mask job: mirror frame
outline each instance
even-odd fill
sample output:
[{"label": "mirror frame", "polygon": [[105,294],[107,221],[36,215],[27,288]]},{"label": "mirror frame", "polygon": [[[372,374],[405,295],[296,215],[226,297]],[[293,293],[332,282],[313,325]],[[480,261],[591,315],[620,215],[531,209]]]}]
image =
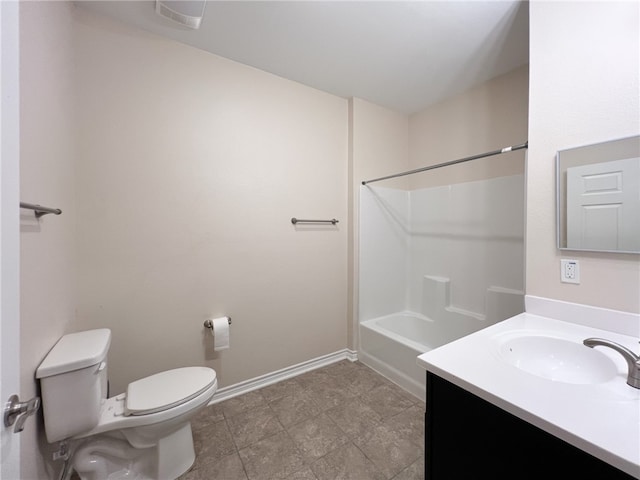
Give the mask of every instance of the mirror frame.
[{"label": "mirror frame", "polygon": [[[567,241],[566,226],[566,188],[563,184],[567,169],[567,165],[561,166],[561,155],[573,154],[577,155],[582,151],[587,152],[591,155],[599,156],[599,160],[604,157],[611,161],[620,159],[640,157],[640,135],[635,135],[602,142],[559,150],[556,155],[556,240],[557,248],[562,251],[576,251],[633,254],[640,254],[640,250],[636,251],[591,249],[570,247],[566,246]],[[591,161],[578,164],[583,165],[599,162]]]}]

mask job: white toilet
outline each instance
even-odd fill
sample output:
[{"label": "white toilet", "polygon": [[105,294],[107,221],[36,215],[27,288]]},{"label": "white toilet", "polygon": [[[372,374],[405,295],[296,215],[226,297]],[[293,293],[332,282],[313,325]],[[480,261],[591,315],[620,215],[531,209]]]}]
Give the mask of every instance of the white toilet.
[{"label": "white toilet", "polygon": [[82,480],[124,479],[165,480],[175,479],[190,468],[195,459],[190,420],[193,415],[208,404],[217,389],[216,371],[205,367],[187,367],[162,372],[130,383],[125,393],[107,399],[107,355],[111,339],[111,330],[97,329],[65,335],[55,345],[37,369],[36,376],[40,381],[46,436],[49,443],[70,439],[73,448],[72,466]]}]

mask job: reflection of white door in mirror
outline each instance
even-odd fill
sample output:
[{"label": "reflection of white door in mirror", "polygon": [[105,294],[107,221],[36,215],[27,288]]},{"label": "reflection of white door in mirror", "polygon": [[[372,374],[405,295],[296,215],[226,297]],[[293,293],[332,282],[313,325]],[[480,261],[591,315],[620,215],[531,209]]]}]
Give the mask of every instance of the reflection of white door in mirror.
[{"label": "reflection of white door in mirror", "polygon": [[594,250],[640,251],[640,168],[640,158],[625,159],[567,168],[567,248]]}]

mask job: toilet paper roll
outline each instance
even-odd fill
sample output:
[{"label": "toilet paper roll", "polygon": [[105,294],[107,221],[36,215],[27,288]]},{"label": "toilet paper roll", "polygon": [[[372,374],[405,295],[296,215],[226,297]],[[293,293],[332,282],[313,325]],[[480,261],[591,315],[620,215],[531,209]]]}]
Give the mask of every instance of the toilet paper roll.
[{"label": "toilet paper roll", "polygon": [[211,332],[214,338],[214,351],[218,351],[228,349],[230,346],[230,339],[229,318],[225,316],[225,317],[216,318],[211,320],[212,326]]}]

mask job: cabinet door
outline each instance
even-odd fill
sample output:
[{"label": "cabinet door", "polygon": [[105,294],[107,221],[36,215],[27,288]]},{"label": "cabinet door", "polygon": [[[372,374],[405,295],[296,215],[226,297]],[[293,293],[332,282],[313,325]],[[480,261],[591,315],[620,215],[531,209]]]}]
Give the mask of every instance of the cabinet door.
[{"label": "cabinet door", "polygon": [[496,480],[513,480],[568,479],[579,478],[583,480],[633,480],[631,476],[488,402],[433,374],[427,373],[426,421],[425,436],[425,480],[487,479]]}]

